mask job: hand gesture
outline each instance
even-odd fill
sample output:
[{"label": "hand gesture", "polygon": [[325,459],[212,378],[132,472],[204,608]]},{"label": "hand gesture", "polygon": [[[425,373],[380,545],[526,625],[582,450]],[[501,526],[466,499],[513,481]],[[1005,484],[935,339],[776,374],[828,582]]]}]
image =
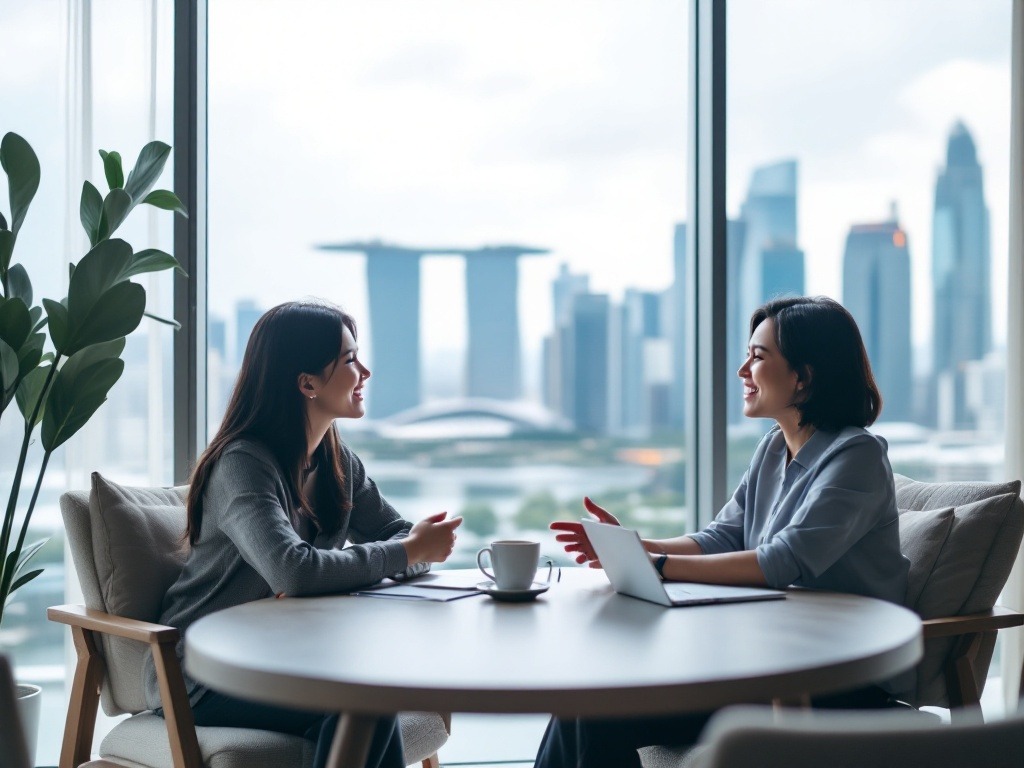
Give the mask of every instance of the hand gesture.
[{"label": "hand gesture", "polygon": [[[564,542],[564,550],[570,554],[576,553],[575,558],[578,564],[588,563],[591,568],[601,568],[600,563],[586,534],[580,522],[556,521],[549,526],[551,530],[563,532],[556,535],[556,541]],[[613,525],[619,525],[618,520],[612,515],[594,502],[588,497],[584,497],[583,503],[586,510],[600,522]]]},{"label": "hand gesture", "polygon": [[448,512],[441,512],[424,519],[414,525],[409,535],[403,542],[406,548],[410,566],[421,562],[436,563],[444,562],[452,553],[456,539],[455,529],[463,522],[463,517],[446,518]]}]

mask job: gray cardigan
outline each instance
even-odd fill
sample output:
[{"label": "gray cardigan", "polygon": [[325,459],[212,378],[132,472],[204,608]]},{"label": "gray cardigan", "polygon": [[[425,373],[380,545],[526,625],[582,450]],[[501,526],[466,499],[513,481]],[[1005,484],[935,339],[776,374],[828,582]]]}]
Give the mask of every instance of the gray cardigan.
[{"label": "gray cardigan", "polygon": [[[304,540],[283,471],[267,448],[259,442],[242,439],[229,444],[212,468],[203,497],[203,516],[199,539],[190,549],[181,574],[164,598],[160,623],[178,628],[183,634],[192,623],[213,612],[280,593],[293,597],[345,592],[376,583],[388,575],[410,576],[425,572],[430,567],[423,563],[410,567],[402,541],[412,528],[382,497],[357,456],[342,445],[342,460],[346,481],[345,495],[353,502],[350,512],[343,513],[339,530],[334,536],[318,535],[311,541]],[[158,683],[151,655],[145,661],[144,678],[148,705],[153,709],[160,705]],[[207,689],[185,675],[190,702],[194,705]],[[176,648],[180,660],[183,654],[183,641]]]}]

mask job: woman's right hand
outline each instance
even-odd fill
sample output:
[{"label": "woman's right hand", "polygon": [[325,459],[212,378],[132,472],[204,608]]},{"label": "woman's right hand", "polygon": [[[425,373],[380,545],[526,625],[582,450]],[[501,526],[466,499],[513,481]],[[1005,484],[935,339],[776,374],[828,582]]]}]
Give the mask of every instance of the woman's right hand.
[{"label": "woman's right hand", "polygon": [[423,519],[414,525],[409,534],[402,542],[406,549],[409,566],[422,562],[431,563],[444,562],[452,553],[456,539],[455,530],[463,521],[462,516],[446,519],[447,512],[442,512]]},{"label": "woman's right hand", "polygon": [[[601,568],[600,563],[588,538],[580,522],[557,521],[550,524],[550,530],[562,532],[555,536],[556,541],[564,542],[564,550],[570,554],[575,554],[575,559],[578,564],[588,563],[591,568]],[[584,497],[583,503],[586,510],[600,522],[613,525],[619,525],[618,520],[612,515],[594,502],[588,497]]]}]

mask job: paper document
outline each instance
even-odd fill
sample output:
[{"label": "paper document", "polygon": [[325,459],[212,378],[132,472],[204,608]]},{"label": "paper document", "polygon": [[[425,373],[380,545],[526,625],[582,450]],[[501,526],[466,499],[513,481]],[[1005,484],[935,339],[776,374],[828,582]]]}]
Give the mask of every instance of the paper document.
[{"label": "paper document", "polygon": [[352,593],[361,596],[419,600],[440,601],[444,602],[480,594],[477,585],[485,580],[482,574],[475,569],[463,569],[432,572],[401,582],[386,578],[380,584]]},{"label": "paper document", "polygon": [[478,591],[478,585],[488,579],[478,569],[453,569],[433,571],[417,577],[405,583],[413,586],[436,589],[449,589]]},{"label": "paper document", "polygon": [[483,593],[464,589],[425,588],[408,584],[394,582],[352,593],[358,596],[397,599],[435,601],[445,602],[473,596]]}]

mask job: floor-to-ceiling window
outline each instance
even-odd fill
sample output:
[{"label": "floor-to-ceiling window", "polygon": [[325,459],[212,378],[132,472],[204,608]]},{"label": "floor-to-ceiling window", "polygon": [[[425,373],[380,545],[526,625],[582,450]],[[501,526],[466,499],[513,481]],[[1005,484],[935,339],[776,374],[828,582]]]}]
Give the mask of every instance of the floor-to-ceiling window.
[{"label": "floor-to-ceiling window", "polygon": [[736,484],[757,441],[770,425],[744,419],[736,370],[745,350],[750,311],[769,298],[789,294],[829,294],[850,309],[860,326],[883,399],[883,411],[873,430],[887,439],[893,471],[924,481],[1002,480],[1005,419],[1006,317],[1010,127],[1011,0],[826,3],[797,0],[767,4],[746,0],[728,2],[727,266],[729,277],[728,483]]},{"label": "floor-to-ceiling window", "polygon": [[[122,154],[126,172],[134,163],[138,152],[152,137],[171,142],[171,1],[139,2],[132,0],[98,0],[83,2],[0,0],[0,133],[17,132],[32,145],[41,163],[41,183],[19,236],[12,260],[28,268],[38,305],[41,297],[59,299],[67,294],[68,262],[77,262],[89,248],[79,220],[79,196],[86,177],[105,192],[103,166],[97,150],[116,150]],[[57,764],[66,710],[65,683],[68,676],[67,628],[46,621],[45,607],[79,599],[72,563],[66,552],[57,498],[64,490],[88,488],[90,471],[98,470],[118,482],[138,486],[171,482],[171,413],[168,380],[172,331],[166,326],[147,321],[126,341],[124,374],[90,424],[56,452],[49,464],[27,541],[50,537],[34,562],[45,572],[16,593],[0,630],[0,650],[13,655],[18,679],[43,685],[43,713],[37,756],[38,764]],[[170,216],[147,206],[134,212],[117,234],[135,246],[171,250]],[[0,419],[0,488],[9,491],[23,431],[20,413],[12,404]],[[171,284],[165,275],[150,279],[140,278],[148,293],[147,312],[170,315]],[[24,511],[40,466],[41,454],[32,446],[19,506]],[[6,183],[0,191],[0,210],[10,211]],[[170,187],[169,172],[161,183]]]},{"label": "floor-to-ceiling window", "polygon": [[[208,397],[211,435],[218,425],[254,321],[277,302],[314,296],[340,304],[358,320],[360,353],[374,373],[366,388],[367,418],[338,425],[390,501],[410,520],[443,510],[465,516],[452,566],[470,566],[478,549],[494,538],[526,537],[543,541],[542,553],[567,563],[546,526],[554,519],[579,519],[584,493],[650,534],[678,533],[684,528],[682,326],[686,154],[688,7],[686,2],[385,2],[221,2],[209,8],[209,236]],[[522,739],[508,755],[492,742],[491,757],[530,758]]]},{"label": "floor-to-ceiling window", "polygon": [[552,519],[579,516],[584,492],[651,530],[679,530],[683,517],[682,396],[674,370],[682,338],[673,319],[680,309],[685,182],[687,9],[685,4],[442,2],[425,3],[214,3],[209,10],[209,429],[216,429],[255,318],[275,303],[314,295],[337,303],[356,316],[360,349],[374,374],[366,389],[367,419],[338,424],[390,499],[411,519],[444,509],[465,516],[458,562],[494,537],[525,533],[544,539],[547,553],[557,554],[545,530]]},{"label": "floor-to-ceiling window", "polygon": [[1002,470],[1006,311],[1004,289],[1007,260],[1011,2],[1004,0],[979,2],[840,2],[731,0],[728,4],[728,223],[730,392],[728,396],[729,482],[735,484],[766,424],[744,420],[736,371],[745,350],[750,312],[769,297],[788,294],[827,294],[841,301],[858,320],[885,404],[875,431],[887,438],[893,470],[921,480],[996,479]]}]

